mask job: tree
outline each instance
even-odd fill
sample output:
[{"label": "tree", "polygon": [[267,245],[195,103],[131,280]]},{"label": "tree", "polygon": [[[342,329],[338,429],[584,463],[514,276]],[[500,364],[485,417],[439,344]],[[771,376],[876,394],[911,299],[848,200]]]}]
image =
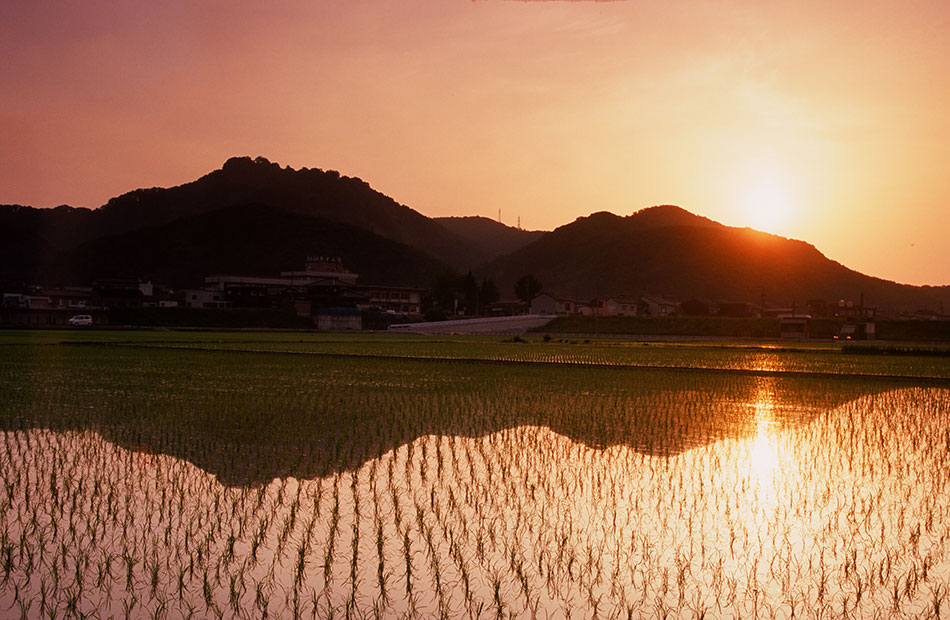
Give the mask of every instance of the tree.
[{"label": "tree", "polygon": [[483,279],[479,289],[480,307],[485,308],[496,302],[500,299],[500,294],[496,285],[492,279]]},{"label": "tree", "polygon": [[454,313],[455,305],[461,282],[461,276],[451,268],[448,268],[439,274],[436,280],[435,293],[435,302],[441,309],[447,313]]},{"label": "tree", "polygon": [[463,306],[466,314],[470,315],[478,313],[478,286],[475,278],[470,270],[462,279],[461,286],[463,294]]},{"label": "tree", "polygon": [[542,284],[531,274],[527,274],[518,279],[514,287],[515,295],[522,301],[528,304],[542,291]]}]

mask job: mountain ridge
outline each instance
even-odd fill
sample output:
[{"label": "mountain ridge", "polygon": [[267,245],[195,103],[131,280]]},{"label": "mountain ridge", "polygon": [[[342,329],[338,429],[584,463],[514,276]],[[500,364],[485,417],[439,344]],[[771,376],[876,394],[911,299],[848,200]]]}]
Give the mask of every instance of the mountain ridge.
[{"label": "mountain ridge", "polygon": [[273,276],[282,271],[303,269],[303,257],[322,253],[341,257],[348,268],[360,275],[361,280],[374,284],[425,287],[447,268],[445,264],[406,245],[347,224],[298,214],[259,204],[229,206],[154,226],[92,240],[59,255],[50,266],[51,278],[57,282],[90,281],[97,277],[136,277],[192,287],[202,286],[207,275],[224,273],[257,276]]},{"label": "mountain ridge", "polygon": [[[190,182],[169,188],[140,188],[114,197],[96,210],[65,205],[44,210],[21,205],[0,205],[0,278],[40,282],[80,275],[64,265],[70,261],[106,267],[108,252],[102,249],[112,244],[116,262],[128,267],[137,264],[136,248],[147,245],[160,254],[152,229],[191,239],[194,243],[230,252],[230,246],[210,238],[225,228],[251,246],[255,239],[239,231],[267,228],[249,205],[265,210],[285,224],[293,220],[282,213],[300,217],[296,224],[330,247],[334,240],[319,231],[332,229],[366,248],[382,248],[381,238],[400,245],[399,252],[388,246],[384,253],[398,263],[391,268],[432,273],[436,264],[494,279],[502,291],[511,291],[515,279],[532,273],[551,291],[577,297],[658,294],[681,300],[698,297],[714,300],[758,301],[763,291],[771,305],[793,305],[811,298],[840,299],[867,295],[868,303],[903,310],[950,307],[950,286],[912,286],[861,274],[825,256],[812,244],[746,228],[730,227],[677,206],[659,204],[623,216],[600,210],[549,231],[523,231],[483,217],[430,218],[379,192],[362,179],[344,176],[334,170],[283,167],[264,158],[232,157],[218,168]],[[196,217],[231,207],[244,207],[231,211],[234,222],[219,221],[204,240],[188,227],[198,225]],[[178,272],[175,277],[193,282],[207,274]],[[290,229],[285,230],[302,253],[306,244]],[[271,255],[280,254],[281,239],[270,237]],[[279,269],[292,269],[301,258],[288,256]],[[305,251],[325,254],[311,243]],[[139,245],[122,239],[129,234]],[[370,253],[356,247],[354,255]]]},{"label": "mountain ridge", "polygon": [[189,182],[168,188],[139,188],[114,197],[96,209],[64,205],[50,209],[38,209],[21,205],[0,205],[0,278],[32,279],[40,276],[54,255],[98,238],[117,235],[167,223],[224,207],[252,203],[265,204],[298,214],[347,224],[368,230],[382,237],[414,247],[457,269],[472,269],[492,256],[481,248],[447,230],[437,222],[377,191],[361,179],[341,175],[335,170],[281,167],[265,158],[231,157],[219,168]]},{"label": "mountain ridge", "polygon": [[858,299],[866,294],[869,304],[896,311],[917,307],[935,308],[950,303],[950,287],[916,287],[861,274],[830,259],[808,242],[745,228],[730,227],[679,208],[668,205],[643,209],[625,217],[603,211],[576,220],[509,255],[494,259],[483,267],[483,276],[495,278],[501,288],[512,284],[522,273],[533,273],[549,291],[576,298],[656,294],[679,300],[702,298],[713,300],[757,302],[764,292],[771,306],[802,306],[810,299]]},{"label": "mountain ridge", "polygon": [[432,218],[450,231],[468,241],[484,248],[489,255],[499,256],[510,253],[541,237],[547,231],[529,231],[508,226],[494,220],[481,216],[465,216],[463,217],[438,217]]}]

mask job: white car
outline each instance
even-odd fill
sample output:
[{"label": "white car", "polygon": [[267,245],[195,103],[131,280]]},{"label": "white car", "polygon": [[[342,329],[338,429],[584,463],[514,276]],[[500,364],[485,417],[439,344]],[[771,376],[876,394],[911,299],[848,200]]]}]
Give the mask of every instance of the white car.
[{"label": "white car", "polygon": [[72,326],[90,326],[94,323],[91,315],[82,314],[80,315],[74,315],[68,320],[68,324]]}]

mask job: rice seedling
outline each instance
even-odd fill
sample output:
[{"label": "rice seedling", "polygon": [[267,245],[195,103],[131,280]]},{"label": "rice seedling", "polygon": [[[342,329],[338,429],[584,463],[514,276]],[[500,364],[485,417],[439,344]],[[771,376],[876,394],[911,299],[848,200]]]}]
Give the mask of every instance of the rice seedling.
[{"label": "rice seedling", "polygon": [[[371,358],[277,355],[261,358],[242,340],[210,344],[199,336],[170,348],[73,347],[0,348],[0,607],[11,615],[123,617],[825,617],[945,614],[950,562],[950,476],[942,466],[950,452],[950,391],[943,383],[830,375],[786,375],[648,368],[660,357],[726,368],[729,355],[748,369],[821,368],[823,353],[652,347],[647,355],[635,347],[502,350],[498,343],[449,342],[441,355],[457,361],[436,365],[421,359],[436,343],[406,344],[386,339],[363,342]],[[912,356],[861,356],[861,363],[887,376]],[[327,351],[351,342],[332,340],[303,343]],[[288,343],[277,341],[253,346],[273,350]]]}]

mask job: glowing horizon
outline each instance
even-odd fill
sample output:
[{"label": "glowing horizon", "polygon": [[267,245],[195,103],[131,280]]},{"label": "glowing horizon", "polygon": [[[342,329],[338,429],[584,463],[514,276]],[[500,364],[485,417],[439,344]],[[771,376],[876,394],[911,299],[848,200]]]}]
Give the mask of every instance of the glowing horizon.
[{"label": "glowing horizon", "polygon": [[623,215],[657,204],[672,204],[731,226],[747,226],[814,244],[823,254],[861,273],[911,284],[950,284],[944,239],[950,218],[946,164],[950,156],[950,7],[938,2],[860,3],[772,5],[724,0],[700,5],[668,6],[629,2],[302,2],[264,11],[249,3],[164,3],[159,6],[8,3],[0,7],[0,50],[8,60],[0,70],[0,202],[43,207],[65,204],[95,207],[132,188],[180,185],[218,168],[229,156],[261,155],[282,165],[340,170],[430,217],[480,215],[534,229],[549,230],[602,209]]}]

